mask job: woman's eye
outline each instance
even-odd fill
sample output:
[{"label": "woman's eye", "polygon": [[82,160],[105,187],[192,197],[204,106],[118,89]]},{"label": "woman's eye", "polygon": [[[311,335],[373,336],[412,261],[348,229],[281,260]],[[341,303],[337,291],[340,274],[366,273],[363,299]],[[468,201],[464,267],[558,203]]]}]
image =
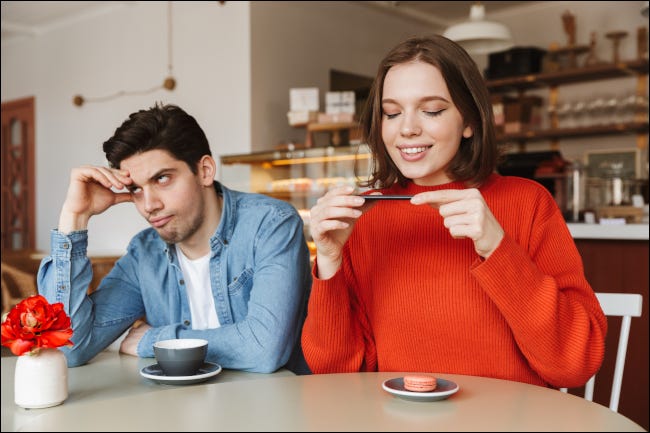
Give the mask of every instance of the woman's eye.
[{"label": "woman's eye", "polygon": [[434,116],[439,116],[445,110],[439,110],[435,111],[424,111],[424,112],[427,116],[436,117]]},{"label": "woman's eye", "polygon": [[385,113],[386,118],[388,119],[392,119],[398,116],[399,114],[400,113],[395,113],[389,114],[391,113]]}]

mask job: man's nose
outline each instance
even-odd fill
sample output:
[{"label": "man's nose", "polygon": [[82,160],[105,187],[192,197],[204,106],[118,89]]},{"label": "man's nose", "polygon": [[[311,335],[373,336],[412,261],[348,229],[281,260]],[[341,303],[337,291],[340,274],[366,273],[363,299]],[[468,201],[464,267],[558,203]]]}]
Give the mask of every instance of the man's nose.
[{"label": "man's nose", "polygon": [[144,198],[144,210],[148,213],[153,213],[161,208],[161,202],[157,194],[150,190],[144,188],[143,192]]}]

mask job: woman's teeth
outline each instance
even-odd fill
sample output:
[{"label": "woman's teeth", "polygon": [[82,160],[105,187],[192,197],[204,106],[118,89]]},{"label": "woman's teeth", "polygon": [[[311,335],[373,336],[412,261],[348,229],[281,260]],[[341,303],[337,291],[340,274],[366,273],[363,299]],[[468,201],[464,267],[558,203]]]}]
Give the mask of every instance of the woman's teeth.
[{"label": "woman's teeth", "polygon": [[408,154],[415,154],[423,152],[427,150],[430,146],[424,146],[422,147],[415,147],[399,149],[401,150],[401,152]]}]

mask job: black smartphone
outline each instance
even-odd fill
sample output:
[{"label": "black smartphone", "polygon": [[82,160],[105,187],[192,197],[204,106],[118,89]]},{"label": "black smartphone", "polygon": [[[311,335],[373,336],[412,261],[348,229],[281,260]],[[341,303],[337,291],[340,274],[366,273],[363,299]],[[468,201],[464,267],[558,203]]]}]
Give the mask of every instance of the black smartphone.
[{"label": "black smartphone", "polygon": [[408,195],[363,195],[362,197],[367,200],[409,200],[414,196]]}]

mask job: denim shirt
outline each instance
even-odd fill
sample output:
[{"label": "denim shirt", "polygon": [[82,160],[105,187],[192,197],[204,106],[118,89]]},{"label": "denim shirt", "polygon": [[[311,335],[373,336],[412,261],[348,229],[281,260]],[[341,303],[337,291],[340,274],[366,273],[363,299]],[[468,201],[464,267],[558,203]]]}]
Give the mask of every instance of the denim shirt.
[{"label": "denim shirt", "polygon": [[291,204],[262,195],[232,191],[215,181],[215,189],[223,195],[223,208],[220,224],[210,240],[211,255],[209,264],[211,287],[220,327],[193,331],[187,293],[175,248],[162,240],[153,228],[147,228],[133,237],[124,256],[120,258],[92,294],[86,295],[92,276],[92,269],[87,254],[88,235],[85,229],[65,235],[57,230],[51,231],[51,254],[42,260],[38,274],[39,292],[51,302],[62,302],[72,321],[74,347],[62,348],[70,366],[79,366],[87,362],[117,339],[139,318],[145,317],[151,328],[143,336],[137,348],[139,357],[154,357],[153,345],[156,341],[175,338],[202,338],[209,341],[207,361],[219,363],[222,367],[254,372],[274,372],[288,361],[294,347],[298,344],[311,284],[309,253],[304,236],[302,220]]}]

